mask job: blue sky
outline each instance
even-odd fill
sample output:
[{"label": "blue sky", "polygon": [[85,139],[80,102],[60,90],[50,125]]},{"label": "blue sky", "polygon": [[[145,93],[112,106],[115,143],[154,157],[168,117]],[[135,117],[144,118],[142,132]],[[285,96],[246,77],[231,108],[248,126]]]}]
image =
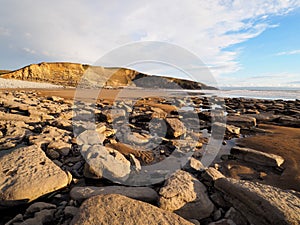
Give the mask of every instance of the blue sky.
[{"label": "blue sky", "polygon": [[[178,0],[150,1],[142,1],[130,0],[122,4],[118,1],[110,1],[56,0],[50,1],[18,0],[1,0],[0,17],[0,69],[16,69],[32,63],[38,63],[44,61],[66,61],[93,64],[104,55],[129,43],[140,41],[160,41],[176,45],[197,56],[210,71],[219,86],[279,86],[300,87],[300,0],[196,0],[182,1]],[[176,69],[176,65],[167,67],[158,62],[156,65],[142,62],[138,64],[132,63],[132,67],[149,73],[186,77]],[[201,81],[206,81],[201,68],[204,65],[193,65],[193,68],[200,68],[194,79]],[[168,57],[176,53],[170,50],[155,54]],[[116,66],[125,66],[119,64],[116,59]]]}]

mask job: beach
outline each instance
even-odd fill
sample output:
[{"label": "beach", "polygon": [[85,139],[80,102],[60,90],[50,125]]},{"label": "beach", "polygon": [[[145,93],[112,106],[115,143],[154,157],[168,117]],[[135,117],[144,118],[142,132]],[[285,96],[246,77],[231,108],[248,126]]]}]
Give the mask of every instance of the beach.
[{"label": "beach", "polygon": [[[185,219],[178,224],[195,224],[195,220],[204,224],[210,224],[220,219],[233,220],[238,224],[245,224],[263,219],[267,223],[273,223],[274,218],[292,224],[299,219],[293,215],[298,212],[290,203],[297,205],[300,182],[299,166],[300,156],[299,130],[300,100],[277,100],[234,98],[223,98],[205,95],[205,91],[173,90],[156,90],[135,88],[86,89],[64,88],[28,88],[1,89],[0,108],[0,162],[2,172],[0,178],[1,188],[0,209],[5,215],[0,224],[16,224],[20,221],[33,221],[37,224],[41,220],[56,224],[78,224],[89,219],[91,214],[83,213],[98,210],[100,203],[108,201],[106,213],[121,206],[120,210],[127,210],[127,205],[141,204],[136,199],[146,204],[138,207],[156,213],[159,220],[178,220],[177,216]],[[260,210],[261,204],[269,207],[270,215],[253,215],[254,211]],[[211,152],[210,145],[228,147],[219,157],[217,152]],[[284,209],[272,200],[277,198],[287,199]],[[166,215],[157,210],[157,206],[162,210],[176,212]],[[248,201],[253,201],[250,211],[245,209]],[[280,209],[285,214],[280,218],[275,212]],[[127,217],[129,223],[134,223],[135,216]],[[104,213],[100,220],[110,214]],[[252,199],[259,198],[259,204]],[[209,166],[204,164],[210,160]],[[198,196],[195,200],[193,192]],[[243,196],[235,196],[243,192]]]}]

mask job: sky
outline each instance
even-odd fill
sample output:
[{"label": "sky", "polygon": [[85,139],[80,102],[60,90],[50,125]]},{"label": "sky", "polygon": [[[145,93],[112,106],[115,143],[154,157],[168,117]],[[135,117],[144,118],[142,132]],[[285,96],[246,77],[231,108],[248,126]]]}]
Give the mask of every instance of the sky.
[{"label": "sky", "polygon": [[[34,1],[30,0],[0,0],[0,69],[7,69],[14,70],[33,63],[62,61],[67,62],[75,62],[96,65],[99,59],[113,51],[120,49],[125,45],[149,41],[170,44],[176,46],[198,58],[201,63],[188,66],[195,68],[192,76],[184,74],[180,70],[184,60],[178,64],[166,65],[162,62],[158,63],[141,62],[137,63],[133,62],[128,67],[140,70],[148,73],[187,78],[199,81],[206,81],[201,68],[205,66],[219,86],[261,86],[284,87],[300,87],[300,0],[162,0],[158,1],[130,0],[125,2],[112,0],[108,1],[99,0],[95,1],[71,0]],[[154,59],[156,55],[167,57],[184,56],[174,48],[155,50]],[[125,66],[119,64],[116,58],[116,66]]]}]

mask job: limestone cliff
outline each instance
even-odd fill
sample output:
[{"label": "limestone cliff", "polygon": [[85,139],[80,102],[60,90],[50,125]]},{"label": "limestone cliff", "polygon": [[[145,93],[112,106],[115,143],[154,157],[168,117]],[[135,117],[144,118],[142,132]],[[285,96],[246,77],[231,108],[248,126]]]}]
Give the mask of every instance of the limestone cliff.
[{"label": "limestone cliff", "polygon": [[29,81],[44,82],[67,86],[76,86],[79,84],[92,87],[105,86],[117,87],[130,85],[132,86],[154,88],[170,88],[199,89],[211,89],[214,87],[207,86],[201,83],[180,79],[165,77],[144,74],[137,71],[125,68],[108,68],[97,66],[92,66],[80,64],[59,62],[57,63],[43,63],[37,64],[32,64],[23,68],[1,75],[1,78],[16,79]]}]

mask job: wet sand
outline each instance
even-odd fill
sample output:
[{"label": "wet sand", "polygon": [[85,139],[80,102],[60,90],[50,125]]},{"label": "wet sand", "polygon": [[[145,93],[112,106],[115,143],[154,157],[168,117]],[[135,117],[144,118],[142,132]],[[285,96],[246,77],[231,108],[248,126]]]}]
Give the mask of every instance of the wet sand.
[{"label": "wet sand", "polygon": [[[300,192],[300,129],[280,126],[268,125],[259,125],[260,128],[273,132],[272,134],[262,135],[258,135],[237,140],[236,144],[242,146],[252,148],[263,152],[276,154],[282,156],[285,160],[283,165],[284,170],[281,175],[270,169],[265,171],[265,168],[245,163],[243,163],[233,160],[228,161],[225,166],[229,166],[230,170],[225,170],[226,174],[234,178],[248,177],[251,180],[255,180],[259,182],[279,187],[283,189],[292,189]],[[265,174],[266,171],[268,175]]]}]

